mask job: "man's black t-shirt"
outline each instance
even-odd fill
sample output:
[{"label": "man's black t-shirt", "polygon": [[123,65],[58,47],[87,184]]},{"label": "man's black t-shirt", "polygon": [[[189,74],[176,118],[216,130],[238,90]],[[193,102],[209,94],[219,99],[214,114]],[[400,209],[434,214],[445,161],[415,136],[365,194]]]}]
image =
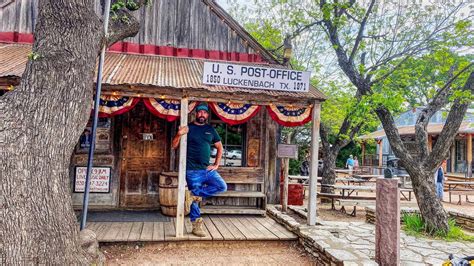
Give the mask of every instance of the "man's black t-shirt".
[{"label": "man's black t-shirt", "polygon": [[188,140],[187,149],[187,170],[205,170],[209,165],[211,150],[211,145],[217,142],[221,141],[221,139],[216,131],[212,126],[207,124],[203,125],[197,125],[193,123],[188,124],[189,130],[187,136]]}]

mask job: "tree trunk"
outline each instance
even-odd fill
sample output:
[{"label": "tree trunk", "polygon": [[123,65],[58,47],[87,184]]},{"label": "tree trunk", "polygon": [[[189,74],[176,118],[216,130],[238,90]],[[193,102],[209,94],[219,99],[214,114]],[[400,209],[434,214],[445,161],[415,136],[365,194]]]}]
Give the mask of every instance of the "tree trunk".
[{"label": "tree trunk", "polygon": [[[336,166],[336,160],[338,153],[338,149],[329,149],[329,151],[327,151],[325,155],[326,155],[323,159],[322,180],[321,184],[330,185],[334,185],[336,180],[336,174],[335,170]],[[324,193],[329,193],[333,194],[334,193],[334,189],[329,187],[325,187],[321,186],[321,192]]]},{"label": "tree trunk", "polygon": [[30,264],[76,265],[89,264],[89,259],[79,244],[78,224],[72,208],[69,173],[69,161],[75,145],[89,118],[92,105],[94,70],[97,56],[103,37],[102,25],[94,10],[94,0],[44,0],[39,2],[39,11],[33,48],[19,87],[0,98],[0,187],[1,198],[0,233],[1,244],[0,251],[5,257],[7,265]]},{"label": "tree trunk", "polygon": [[432,233],[434,233],[439,230],[447,231],[449,227],[448,222],[448,214],[444,209],[441,202],[436,195],[434,179],[434,172],[429,171],[422,169],[418,171],[408,171],[409,174],[412,180],[415,197],[416,197],[420,211],[422,217],[428,230]]}]

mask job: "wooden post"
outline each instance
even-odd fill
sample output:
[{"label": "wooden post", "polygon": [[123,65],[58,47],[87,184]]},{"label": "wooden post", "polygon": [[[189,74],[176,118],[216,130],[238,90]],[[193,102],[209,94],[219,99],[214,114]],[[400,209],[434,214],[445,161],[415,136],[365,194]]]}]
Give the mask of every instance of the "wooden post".
[{"label": "wooden post", "polygon": [[467,177],[472,177],[472,134],[467,134]]},{"label": "wooden post", "polygon": [[428,151],[430,152],[432,151],[433,141],[432,135],[428,135]]},{"label": "wooden post", "polygon": [[318,166],[319,140],[320,132],[320,119],[321,105],[319,101],[315,101],[312,112],[312,122],[311,147],[311,162],[310,169],[309,192],[308,208],[307,225],[316,225],[316,214],[317,188]]},{"label": "wooden post", "polygon": [[[178,187],[177,215],[176,218],[176,237],[183,237],[184,225],[184,212],[185,190],[186,164],[187,142],[187,135],[183,135],[180,140],[179,161]],[[188,98],[181,98],[180,119],[180,126],[187,126],[188,122]]]},{"label": "wooden post", "polygon": [[[287,212],[288,200],[288,187],[289,179],[288,181],[289,169],[289,158],[283,158],[282,160],[283,172],[283,183],[284,181],[283,187],[282,210],[283,212]],[[290,132],[287,137],[286,144],[291,144],[292,132]]]},{"label": "wooden post", "polygon": [[380,168],[383,167],[383,141],[381,138],[378,142],[379,146],[379,161],[378,165]]},{"label": "wooden post", "polygon": [[365,157],[366,147],[366,143],[364,140],[361,145],[361,150],[362,148],[361,155],[361,160],[360,164],[361,166],[365,166]]},{"label": "wooden post", "polygon": [[451,172],[454,173],[455,173],[455,160],[456,156],[455,151],[456,153],[455,148],[455,141],[456,141],[455,139],[451,147]]}]

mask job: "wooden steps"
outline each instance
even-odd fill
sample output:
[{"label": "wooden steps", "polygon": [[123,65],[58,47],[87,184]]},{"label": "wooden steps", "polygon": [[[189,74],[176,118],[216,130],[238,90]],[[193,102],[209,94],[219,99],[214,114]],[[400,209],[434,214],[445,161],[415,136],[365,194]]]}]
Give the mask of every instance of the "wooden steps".
[{"label": "wooden steps", "polygon": [[228,191],[224,192],[214,196],[215,197],[232,197],[251,198],[265,198],[266,196],[263,192],[257,191]]},{"label": "wooden steps", "polygon": [[204,214],[237,214],[256,215],[260,215],[265,216],[266,214],[266,210],[259,209],[253,208],[238,207],[234,208],[230,207],[210,206],[203,206],[205,207],[201,208],[201,213]]}]

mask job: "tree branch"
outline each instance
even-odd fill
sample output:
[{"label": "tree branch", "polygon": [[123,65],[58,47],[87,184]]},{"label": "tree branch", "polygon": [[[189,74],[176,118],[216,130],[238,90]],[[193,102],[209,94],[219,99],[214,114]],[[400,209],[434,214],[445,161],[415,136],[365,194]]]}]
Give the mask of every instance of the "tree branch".
[{"label": "tree branch", "polygon": [[[113,45],[113,44],[126,38],[135,36],[138,32],[140,28],[140,23],[132,14],[132,12],[136,11],[145,6],[149,2],[146,0],[126,0],[128,1],[120,0],[112,0],[111,16],[110,17],[108,34],[106,38],[106,45],[109,46]],[[102,7],[104,7],[104,0],[101,0]]]},{"label": "tree branch", "polygon": [[371,0],[371,2],[368,8],[360,25],[357,37],[356,38],[354,46],[349,57],[349,62],[352,63],[355,55],[363,38],[363,32],[364,32],[367,21],[372,11],[372,9],[375,3],[375,0]]},{"label": "tree branch", "polygon": [[[426,169],[431,169],[437,167],[442,160],[445,159],[449,151],[449,148],[452,144],[462,122],[465,114],[471,102],[470,100],[460,99],[456,99],[452,106],[442,130],[434,147],[431,153],[427,159],[424,165]],[[470,91],[471,95],[474,93],[474,70],[470,75],[465,84],[462,90],[465,91]]]}]

